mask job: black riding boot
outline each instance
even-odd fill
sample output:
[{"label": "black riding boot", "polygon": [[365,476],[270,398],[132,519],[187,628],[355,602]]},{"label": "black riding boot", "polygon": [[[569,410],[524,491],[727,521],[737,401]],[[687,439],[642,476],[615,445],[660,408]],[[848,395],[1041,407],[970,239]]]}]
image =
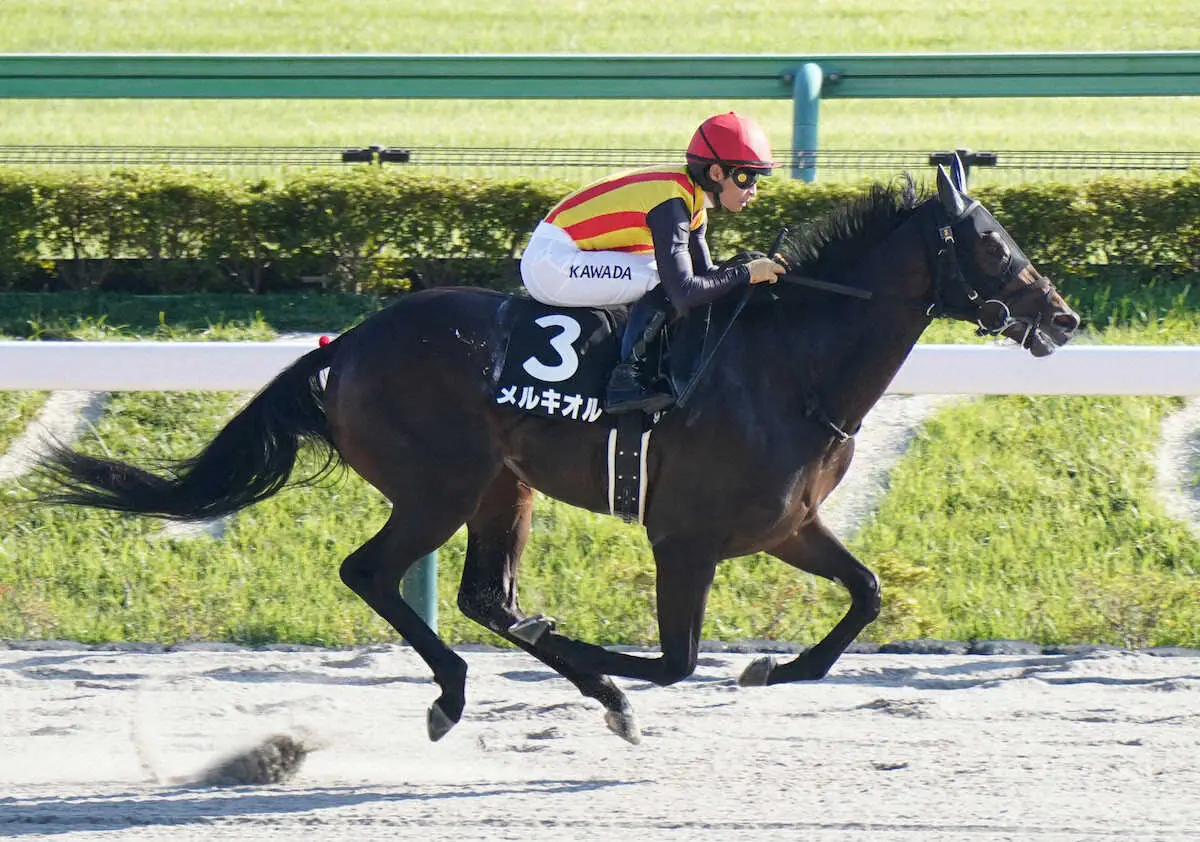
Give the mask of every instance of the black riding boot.
[{"label": "black riding boot", "polygon": [[669,304],[660,290],[655,289],[634,303],[630,309],[629,320],[622,338],[621,360],[611,374],[606,393],[605,411],[612,414],[641,410],[648,413],[657,412],[671,405],[675,398],[652,380],[653,374],[646,371],[646,351],[666,321]]}]

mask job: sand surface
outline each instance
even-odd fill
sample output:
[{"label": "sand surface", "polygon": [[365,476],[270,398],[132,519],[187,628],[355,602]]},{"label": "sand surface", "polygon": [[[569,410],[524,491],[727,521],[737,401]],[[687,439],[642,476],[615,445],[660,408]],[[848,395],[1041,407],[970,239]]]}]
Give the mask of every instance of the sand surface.
[{"label": "sand surface", "polygon": [[[538,840],[981,840],[1200,839],[1200,656],[1115,652],[1074,655],[845,655],[824,682],[742,690],[734,681],[752,654],[705,653],[695,677],[668,689],[623,680],[644,732],[641,746],[628,745],[606,730],[599,707],[523,653],[467,650],[470,703],[461,724],[437,745],[425,738],[424,710],[437,693],[424,666],[407,646],[382,646],[340,651],[210,651],[0,650],[0,836],[62,840],[289,840],[293,839]],[[281,732],[322,744],[287,783],[215,788],[191,783],[215,762]]]}]

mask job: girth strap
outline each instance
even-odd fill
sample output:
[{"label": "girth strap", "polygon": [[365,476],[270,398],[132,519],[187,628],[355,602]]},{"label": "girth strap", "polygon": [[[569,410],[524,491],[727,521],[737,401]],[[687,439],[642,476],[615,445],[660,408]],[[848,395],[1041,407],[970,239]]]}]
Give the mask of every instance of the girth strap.
[{"label": "girth strap", "polygon": [[616,515],[628,522],[644,523],[644,519],[647,488],[647,472],[646,461],[651,430],[647,426],[647,415],[642,412],[629,412],[617,416],[617,424],[609,431],[608,446],[608,497],[610,514]]}]

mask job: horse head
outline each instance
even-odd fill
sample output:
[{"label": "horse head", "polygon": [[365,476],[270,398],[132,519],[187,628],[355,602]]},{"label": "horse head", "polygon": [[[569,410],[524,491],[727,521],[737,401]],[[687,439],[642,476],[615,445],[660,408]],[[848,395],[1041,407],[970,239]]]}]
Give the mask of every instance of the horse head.
[{"label": "horse head", "polygon": [[934,302],[929,313],[977,323],[979,335],[1002,335],[1019,343],[1037,357],[1045,357],[1070,340],[1080,323],[1079,317],[1025,255],[1002,225],[976,200],[967,195],[964,169],[956,154],[949,171],[938,166],[936,207],[939,217],[932,249],[934,256]]}]

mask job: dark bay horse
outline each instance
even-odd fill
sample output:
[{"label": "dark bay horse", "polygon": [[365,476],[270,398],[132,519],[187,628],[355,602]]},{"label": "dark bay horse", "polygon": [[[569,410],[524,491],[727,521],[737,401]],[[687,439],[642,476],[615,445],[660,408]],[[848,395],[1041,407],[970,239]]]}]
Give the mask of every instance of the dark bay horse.
[{"label": "dark bay horse", "polygon": [[302,443],[323,447],[381,491],[394,507],[382,530],[341,563],[341,579],[401,634],[429,665],[442,692],[428,710],[428,735],[436,741],[458,722],[464,709],[467,666],[400,598],[400,578],[417,559],[437,549],[465,522],[469,538],[458,603],[463,613],[548,665],[603,705],[609,728],[634,743],[640,738],[630,704],[610,675],[669,685],[693,673],[708,592],[720,560],[763,551],[802,571],[840,582],[850,593],[851,607],[824,639],[786,663],[760,657],[740,676],[743,686],[820,679],[880,609],[879,581],[822,525],[817,509],[849,468],[856,430],[935,316],[976,322],[984,332],[1012,337],[1037,357],[1070,340],[1080,320],[989,213],[966,194],[961,168],[939,168],[936,195],[919,197],[910,179],[872,191],[779,247],[794,274],[859,292],[842,296],[783,283],[749,296],[744,305],[686,406],[668,413],[655,429],[647,461],[649,484],[644,523],[655,558],[661,655],[649,657],[613,651],[561,635],[549,618],[524,614],[517,598],[518,565],[530,531],[534,489],[581,508],[607,513],[607,430],[600,425],[522,415],[497,405],[490,387],[496,361],[495,324],[506,295],[480,290],[444,288],[414,294],[296,362],[276,378],[199,453],[161,477],[127,464],[59,448],[42,464],[43,499],[183,520],[228,514],[274,494],[287,483]]}]

